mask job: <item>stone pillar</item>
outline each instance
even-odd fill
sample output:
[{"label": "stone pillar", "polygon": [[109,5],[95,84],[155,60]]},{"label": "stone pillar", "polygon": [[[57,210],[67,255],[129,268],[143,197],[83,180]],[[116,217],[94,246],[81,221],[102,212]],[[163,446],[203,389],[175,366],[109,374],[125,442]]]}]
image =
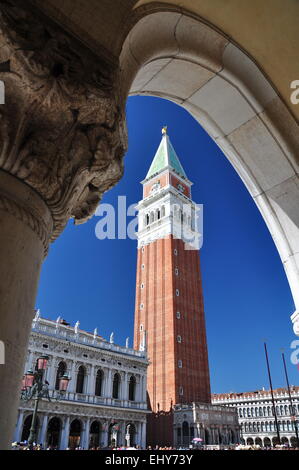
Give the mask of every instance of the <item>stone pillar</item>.
[{"label": "stone pillar", "polygon": [[142,385],[142,400],[145,404],[147,402],[146,391],[147,387],[146,376],[144,375],[141,377],[143,378]]},{"label": "stone pillar", "polygon": [[108,369],[108,371],[106,381],[106,389],[105,394],[108,400],[108,404],[111,400],[112,396],[112,373],[111,369]]},{"label": "stone pillar", "polygon": [[77,375],[76,372],[76,361],[73,361],[72,364],[70,373],[70,377],[71,379],[69,383],[68,390],[70,392],[74,392],[75,394],[76,390]]},{"label": "stone pillar", "polygon": [[118,441],[118,446],[125,446],[126,444],[125,436],[126,432],[125,427],[125,422],[123,421],[122,420],[119,424]]},{"label": "stone pillar", "polygon": [[42,444],[44,449],[47,444],[46,440],[47,436],[47,430],[49,418],[48,414],[44,414],[42,424],[37,441],[37,443]]},{"label": "stone pillar", "polygon": [[140,423],[141,433],[140,442],[139,444],[143,450],[144,449],[146,448],[146,422],[142,422]]},{"label": "stone pillar", "polygon": [[84,430],[83,428],[82,438],[80,443],[80,447],[83,449],[88,450],[89,445],[90,429],[90,418],[87,418],[84,424]]},{"label": "stone pillar", "polygon": [[108,447],[108,424],[107,422],[103,424],[102,432],[101,437],[102,446],[104,447]]},{"label": "stone pillar", "polygon": [[121,394],[120,398],[125,401],[129,400],[128,399],[128,372],[125,371],[124,374],[124,378],[122,382],[122,387]]},{"label": "stone pillar", "polygon": [[19,413],[16,427],[14,436],[13,441],[20,442],[21,440],[21,436],[22,432],[23,424],[24,411],[23,410],[19,410]]},{"label": "stone pillar", "polygon": [[55,389],[56,379],[57,369],[56,358],[52,356],[51,359],[50,365],[47,372],[47,379],[50,385],[48,386],[52,389]]},{"label": "stone pillar", "polygon": [[60,447],[59,445],[60,450],[65,450],[68,446],[69,437],[70,425],[70,416],[66,416],[63,424],[60,441]]},{"label": "stone pillar", "polygon": [[60,27],[30,7],[29,3],[18,0],[0,1],[0,79],[5,83],[5,103],[0,108],[0,285],[0,339],[5,345],[5,364],[0,366],[0,450],[10,447],[16,420],[21,380],[24,368],[41,264],[48,251],[49,242],[58,237],[72,216],[77,224],[85,222],[94,213],[103,193],[112,187],[120,178],[123,172],[122,158],[126,149],[126,134],[124,114],[124,98],[120,96],[119,67],[114,61],[108,62],[96,55]]},{"label": "stone pillar", "polygon": [[42,199],[29,187],[13,176],[0,170],[0,279],[0,339],[5,345],[5,364],[0,366],[0,449],[9,448],[13,434],[13,430],[16,422],[21,383],[24,370],[28,341],[33,315],[34,304],[37,288],[40,269],[46,247],[46,242],[51,224],[51,214]]},{"label": "stone pillar", "polygon": [[93,396],[95,395],[95,366],[93,365],[91,365],[90,370],[89,376],[90,376],[88,388],[87,393]]}]

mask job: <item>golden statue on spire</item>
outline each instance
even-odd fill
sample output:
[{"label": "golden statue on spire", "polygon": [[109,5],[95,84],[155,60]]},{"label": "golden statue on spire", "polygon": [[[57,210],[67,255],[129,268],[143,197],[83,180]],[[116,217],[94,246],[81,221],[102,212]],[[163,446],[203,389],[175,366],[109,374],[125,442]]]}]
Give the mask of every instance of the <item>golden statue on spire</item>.
[{"label": "golden statue on spire", "polygon": [[167,134],[167,126],[164,126],[162,129],[162,134],[164,134],[162,135]]}]

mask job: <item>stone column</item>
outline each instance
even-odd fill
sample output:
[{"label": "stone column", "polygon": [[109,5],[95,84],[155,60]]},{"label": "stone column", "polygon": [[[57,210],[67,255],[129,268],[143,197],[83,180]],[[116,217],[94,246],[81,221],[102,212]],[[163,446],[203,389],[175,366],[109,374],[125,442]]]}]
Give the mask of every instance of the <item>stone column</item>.
[{"label": "stone column", "polygon": [[128,399],[128,372],[125,371],[124,373],[124,377],[122,383],[122,387],[121,394],[120,398],[125,401],[129,400]]},{"label": "stone column", "polygon": [[95,366],[93,365],[91,365],[90,370],[89,376],[90,376],[88,388],[87,393],[93,396],[95,395]]},{"label": "stone column", "polygon": [[117,62],[108,62],[96,55],[57,25],[22,0],[10,0],[0,3],[0,79],[5,83],[5,104],[0,106],[0,294],[0,339],[5,345],[5,365],[0,366],[0,449],[9,448],[16,420],[19,394],[31,326],[41,264],[48,251],[49,242],[58,237],[72,216],[78,225],[92,216],[104,192],[111,188],[120,178],[123,172],[122,158],[126,148],[126,135],[124,113],[124,99],[120,96],[119,71]]},{"label": "stone column", "polygon": [[19,411],[18,419],[16,427],[14,436],[13,441],[20,442],[21,438],[22,431],[23,425],[23,423],[24,411],[22,410]]},{"label": "stone column", "polygon": [[108,424],[107,422],[103,424],[102,432],[101,437],[101,442],[103,443],[102,445],[103,447],[107,447],[108,445]]},{"label": "stone column", "polygon": [[107,402],[110,403],[111,403],[112,393],[112,373],[111,369],[108,369],[107,377],[106,382],[106,387],[105,394],[107,398]]},{"label": "stone column", "polygon": [[21,385],[21,381],[24,370],[28,341],[33,315],[34,304],[41,265],[46,247],[45,240],[51,224],[51,218],[50,213],[42,199],[29,187],[13,176],[0,170],[0,279],[0,339],[5,345],[5,364],[0,366],[0,449],[9,448],[17,415],[17,410]]},{"label": "stone column", "polygon": [[146,422],[142,422],[141,425],[142,432],[141,435],[141,446],[144,450],[146,447]]},{"label": "stone column", "polygon": [[62,430],[61,434],[59,450],[65,450],[68,446],[69,437],[70,423],[70,416],[66,416],[64,421]]},{"label": "stone column", "polygon": [[88,450],[89,445],[90,429],[90,418],[87,418],[84,424],[84,427],[82,437],[82,444],[80,441],[80,447],[81,445],[82,449]]},{"label": "stone column", "polygon": [[38,443],[42,443],[44,449],[47,444],[46,442],[47,434],[47,429],[49,417],[48,414],[44,414],[42,424],[39,435],[37,441]]},{"label": "stone column", "polygon": [[56,357],[54,356],[51,357],[51,362],[47,372],[47,379],[50,385],[48,386],[52,389],[55,389],[56,380],[57,366],[56,361],[57,363]]},{"label": "stone column", "polygon": [[76,361],[73,361],[72,364],[70,373],[70,377],[71,379],[69,383],[68,390],[70,392],[74,392],[75,394],[76,388],[76,383],[77,379],[76,370]]}]

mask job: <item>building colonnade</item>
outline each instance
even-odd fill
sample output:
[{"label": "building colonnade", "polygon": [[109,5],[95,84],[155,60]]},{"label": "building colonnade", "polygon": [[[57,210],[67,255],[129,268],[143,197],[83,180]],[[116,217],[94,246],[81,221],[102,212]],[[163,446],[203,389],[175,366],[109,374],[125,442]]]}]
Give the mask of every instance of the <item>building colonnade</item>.
[{"label": "building colonnade", "polygon": [[[37,425],[37,437],[36,442],[46,448],[50,447],[64,450],[68,448],[73,449],[79,447],[82,449],[127,446],[138,446],[145,449],[146,443],[146,422],[144,421],[108,418],[95,416],[83,416],[67,415],[62,412],[54,414],[50,413],[40,412],[38,416]],[[32,416],[32,411],[24,409],[20,409],[16,428],[13,441],[20,442],[28,440],[29,433]]]}]

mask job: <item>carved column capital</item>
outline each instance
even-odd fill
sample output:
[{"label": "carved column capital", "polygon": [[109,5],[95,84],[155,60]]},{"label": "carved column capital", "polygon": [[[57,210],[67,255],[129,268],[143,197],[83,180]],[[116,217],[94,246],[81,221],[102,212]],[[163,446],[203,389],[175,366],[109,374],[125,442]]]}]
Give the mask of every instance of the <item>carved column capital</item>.
[{"label": "carved column capital", "polygon": [[48,19],[30,8],[29,3],[16,0],[2,0],[0,4],[0,78],[5,84],[5,105],[0,106],[0,168],[26,183],[40,195],[50,210],[54,226],[51,239],[55,239],[63,229],[69,218],[73,217],[77,224],[85,222],[94,213],[103,193],[112,187],[123,174],[123,158],[127,141],[123,102],[119,94],[119,79],[118,68],[102,60],[79,42]]}]

